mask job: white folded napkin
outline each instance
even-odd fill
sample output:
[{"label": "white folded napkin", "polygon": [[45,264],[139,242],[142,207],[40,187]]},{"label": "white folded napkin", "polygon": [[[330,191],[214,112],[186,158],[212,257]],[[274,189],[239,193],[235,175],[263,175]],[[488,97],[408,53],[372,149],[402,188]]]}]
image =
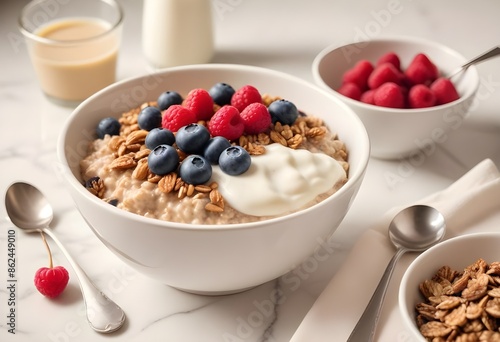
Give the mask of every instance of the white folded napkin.
[{"label": "white folded napkin", "polygon": [[[369,301],[389,261],[395,252],[395,248],[389,240],[387,230],[391,220],[405,205],[388,211],[377,225],[363,234],[354,246],[346,260],[314,304],[293,336],[290,342],[319,342],[346,341]],[[447,226],[446,238],[470,232],[485,231],[498,231],[500,226],[500,174],[494,163],[489,158],[477,165],[449,187],[412,204],[425,204],[433,206],[444,215]],[[375,341],[411,341],[401,320],[397,301],[399,284],[405,270],[417,254],[408,252],[400,260],[393,274],[377,328]]]}]

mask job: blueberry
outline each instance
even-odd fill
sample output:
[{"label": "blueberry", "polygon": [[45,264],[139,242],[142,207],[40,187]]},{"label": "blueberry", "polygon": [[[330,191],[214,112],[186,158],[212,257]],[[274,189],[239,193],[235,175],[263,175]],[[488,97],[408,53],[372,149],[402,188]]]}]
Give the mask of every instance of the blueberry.
[{"label": "blueberry", "polygon": [[229,104],[230,104],[231,100],[232,97],[235,92],[234,88],[231,86],[225,83],[219,82],[221,83],[216,83],[211,89],[210,87],[209,93],[213,100],[217,105],[222,106]]},{"label": "blueberry", "polygon": [[175,148],[169,145],[159,145],[151,151],[148,157],[148,166],[151,171],[152,172],[158,175],[164,175],[176,170],[179,163],[179,156]]},{"label": "blueberry", "polygon": [[175,141],[175,136],[170,130],[160,127],[159,128],[155,128],[148,132],[145,140],[145,144],[148,149],[152,150],[159,145],[173,145]]},{"label": "blueberry", "polygon": [[212,174],[212,168],[209,162],[203,157],[199,155],[189,155],[181,164],[179,170],[179,174],[182,180],[186,183],[196,185],[206,183],[211,178]]},{"label": "blueberry", "polygon": [[212,164],[219,164],[219,157],[222,152],[227,148],[231,146],[230,142],[225,138],[221,136],[215,136],[208,141],[205,145],[203,152],[203,156]]},{"label": "blueberry", "polygon": [[208,130],[205,126],[196,123],[192,123],[182,127],[177,131],[176,138],[176,142],[178,147],[184,152],[188,154],[201,154],[205,145],[210,139],[210,134]]},{"label": "blueberry", "polygon": [[171,106],[172,105],[178,104],[178,105],[182,104],[183,100],[182,96],[178,93],[174,91],[167,91],[160,94],[157,100],[157,104],[160,110],[164,110]]},{"label": "blueberry", "polygon": [[121,125],[117,119],[112,117],[106,117],[99,122],[96,130],[98,137],[98,138],[103,139],[106,134],[111,135],[119,135],[120,131]]},{"label": "blueberry", "polygon": [[295,122],[299,115],[297,107],[291,102],[287,100],[281,99],[271,103],[268,108],[273,123],[279,122],[285,125],[291,125]]},{"label": "blueberry", "polygon": [[160,127],[162,123],[162,117],[161,112],[158,107],[149,106],[142,109],[137,118],[138,122],[140,128],[144,130],[150,131],[155,128]]},{"label": "blueberry", "polygon": [[245,149],[240,146],[232,146],[225,149],[221,154],[219,158],[219,165],[222,171],[230,175],[239,175],[247,171],[251,164],[251,158],[249,154]]}]

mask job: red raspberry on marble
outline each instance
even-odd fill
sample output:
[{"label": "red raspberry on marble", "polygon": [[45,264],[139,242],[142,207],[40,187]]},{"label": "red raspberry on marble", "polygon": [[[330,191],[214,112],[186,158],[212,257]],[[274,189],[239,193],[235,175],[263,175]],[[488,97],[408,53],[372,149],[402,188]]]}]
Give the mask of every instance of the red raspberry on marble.
[{"label": "red raspberry on marble", "polygon": [[368,79],[370,75],[373,71],[374,67],[370,61],[366,60],[360,60],[350,69],[345,72],[342,77],[342,84],[349,83],[353,83],[357,85],[361,90],[368,89]]},{"label": "red raspberry on marble", "polygon": [[403,92],[400,86],[393,82],[386,82],[375,90],[373,95],[374,99],[374,104],[380,106],[392,108],[405,108],[405,100]]},{"label": "red raspberry on marble", "polygon": [[408,95],[408,103],[410,108],[422,108],[431,107],[436,104],[436,97],[433,91],[427,86],[423,84],[419,84],[410,88]]},{"label": "red raspberry on marble", "polygon": [[166,109],[163,113],[162,122],[162,127],[169,130],[173,132],[177,132],[180,128],[189,124],[197,122],[196,115],[192,111],[187,108],[180,105],[172,105]]},{"label": "red raspberry on marble", "polygon": [[245,108],[240,114],[240,118],[241,117],[244,124],[244,132],[247,134],[258,134],[263,132],[267,130],[272,123],[271,116],[267,108],[264,104],[260,103],[252,103]]},{"label": "red raspberry on marble", "polygon": [[414,58],[406,69],[405,74],[407,78],[412,85],[419,84],[424,84],[429,85],[438,78],[439,72],[437,67],[424,53],[418,53]]},{"label": "red raspberry on marble", "polygon": [[445,78],[438,78],[431,84],[430,88],[433,92],[436,98],[436,105],[439,105],[451,102],[456,100],[460,97],[453,83],[449,79]]},{"label": "red raspberry on marble", "polygon": [[40,293],[45,296],[49,298],[55,298],[61,294],[66,287],[69,280],[69,275],[67,270],[62,266],[58,266],[51,268],[43,267],[37,270],[34,278],[34,282],[35,286]]},{"label": "red raspberry on marble", "polygon": [[360,101],[365,103],[374,105],[375,104],[374,100],[374,96],[375,90],[368,90],[364,92],[363,92],[360,98]]},{"label": "red raspberry on marble", "polygon": [[396,53],[392,52],[388,52],[380,57],[377,61],[376,64],[376,66],[378,66],[385,63],[390,63],[394,65],[396,69],[401,70],[401,65],[399,57]]},{"label": "red raspberry on marble", "polygon": [[229,140],[235,140],[239,138],[243,133],[245,128],[244,123],[237,108],[231,105],[227,105],[222,107],[213,115],[211,119],[208,123],[208,130],[212,136],[220,136],[224,137]]},{"label": "red raspberry on marble", "polygon": [[351,82],[347,82],[347,83],[342,84],[337,90],[339,93],[345,96],[355,100],[360,100],[362,93],[362,91],[359,86],[355,83]]},{"label": "red raspberry on marble", "polygon": [[236,90],[231,99],[231,106],[235,107],[241,112],[247,106],[252,103],[262,103],[262,97],[258,90],[254,87],[250,85],[246,85]]},{"label": "red raspberry on marble", "polygon": [[393,64],[389,63],[383,63],[376,67],[368,79],[368,85],[370,89],[376,89],[385,83],[390,82],[395,83],[399,85],[403,84],[404,76]]},{"label": "red raspberry on marble", "polygon": [[191,90],[187,95],[183,105],[194,113],[198,121],[203,120],[209,120],[213,113],[213,107],[214,103],[212,98],[209,93],[205,90],[200,88],[196,88]]}]

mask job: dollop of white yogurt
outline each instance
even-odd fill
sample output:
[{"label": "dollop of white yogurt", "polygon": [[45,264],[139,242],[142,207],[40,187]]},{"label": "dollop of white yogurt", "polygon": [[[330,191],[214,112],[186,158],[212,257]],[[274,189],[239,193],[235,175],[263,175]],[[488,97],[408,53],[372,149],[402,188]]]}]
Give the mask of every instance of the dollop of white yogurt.
[{"label": "dollop of white yogurt", "polygon": [[273,216],[300,209],[320,195],[328,191],[338,182],[346,177],[346,173],[338,161],[327,155],[320,153],[315,153],[302,149],[295,150],[275,143],[267,146],[265,155],[253,156],[250,168],[243,174],[236,176],[227,175],[217,166],[213,167],[212,181],[216,181],[219,186],[219,191],[228,203],[235,209],[247,215],[262,216]]}]

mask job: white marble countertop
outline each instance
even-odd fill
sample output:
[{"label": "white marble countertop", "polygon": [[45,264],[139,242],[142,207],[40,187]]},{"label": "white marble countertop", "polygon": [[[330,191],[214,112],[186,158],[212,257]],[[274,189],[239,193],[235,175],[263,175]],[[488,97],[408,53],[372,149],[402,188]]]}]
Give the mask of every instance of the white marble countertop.
[{"label": "white marble countertop", "polygon": [[[32,283],[36,269],[47,265],[47,256],[39,235],[25,235],[7,220],[4,206],[0,205],[0,341],[7,341],[283,341],[288,341],[318,296],[333,276],[359,235],[390,207],[414,200],[446,187],[481,160],[489,157],[500,166],[500,59],[479,65],[481,80],[477,103],[461,127],[449,134],[445,143],[438,145],[435,152],[423,158],[393,161],[370,160],[365,180],[351,210],[332,238],[334,252],[313,271],[305,272],[299,267],[290,274],[298,280],[292,287],[276,280],[239,294],[215,297],[200,296],[181,292],[140,275],[118,260],[90,231],[77,211],[57,174],[56,141],[62,125],[72,110],[51,104],[41,94],[21,36],[16,27],[17,15],[27,0],[8,0],[0,2],[0,119],[0,192],[2,199],[9,184],[17,180],[28,181],[40,187],[53,205],[56,215],[52,227],[97,285],[126,311],[128,323],[119,331],[110,335],[100,335],[92,331],[86,323],[77,280],[72,278],[64,295],[52,302],[39,294]],[[418,0],[337,1],[319,0],[303,1],[213,0],[216,31],[216,54],[213,62],[249,64],[272,68],[296,75],[312,82],[311,65],[314,56],[327,45],[374,37],[409,35],[432,39],[446,44],[470,58],[500,42],[500,3],[496,0],[469,1],[463,0],[444,0],[437,2]],[[118,73],[121,79],[149,72],[141,51],[141,24],[142,0],[119,0],[125,8],[124,40],[119,60]],[[15,335],[8,332],[9,322],[7,259],[7,232],[10,228],[16,230],[16,304]],[[276,286],[281,286],[282,299],[271,311],[264,307]],[[72,269],[53,244],[55,262]],[[55,5],[65,1],[54,0]]]}]

